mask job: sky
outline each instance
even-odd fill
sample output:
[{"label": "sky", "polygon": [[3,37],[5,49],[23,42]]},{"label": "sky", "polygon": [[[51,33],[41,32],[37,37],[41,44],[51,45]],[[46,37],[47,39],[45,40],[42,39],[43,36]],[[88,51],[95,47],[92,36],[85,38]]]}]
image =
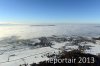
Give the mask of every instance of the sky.
[{"label": "sky", "polygon": [[18,24],[16,23],[31,24],[41,24],[62,23],[96,23],[96,24],[100,23],[100,0],[0,0],[0,23],[8,23],[13,24],[11,23]]}]

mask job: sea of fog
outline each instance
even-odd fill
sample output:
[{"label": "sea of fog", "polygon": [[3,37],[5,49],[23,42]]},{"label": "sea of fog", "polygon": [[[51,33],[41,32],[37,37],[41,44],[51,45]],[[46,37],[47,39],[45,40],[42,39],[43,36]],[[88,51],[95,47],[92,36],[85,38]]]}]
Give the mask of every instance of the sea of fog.
[{"label": "sea of fog", "polygon": [[65,35],[69,36],[73,35],[82,36],[100,36],[100,25],[96,25],[95,23],[95,25],[91,24],[82,24],[84,25],[80,24],[67,24],[65,25],[58,25],[50,26],[38,25],[40,26],[36,25],[38,26],[34,25],[0,25],[0,38],[13,36],[17,36],[21,38],[32,38],[45,36],[60,35]]}]

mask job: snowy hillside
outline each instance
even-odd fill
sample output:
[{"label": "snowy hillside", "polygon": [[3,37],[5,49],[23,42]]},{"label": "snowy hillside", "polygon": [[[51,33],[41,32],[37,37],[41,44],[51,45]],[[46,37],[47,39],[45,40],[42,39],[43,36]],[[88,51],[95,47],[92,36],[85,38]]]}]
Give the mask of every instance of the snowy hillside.
[{"label": "snowy hillside", "polygon": [[39,63],[40,61],[44,61],[49,59],[48,55],[49,56],[53,54],[57,55],[61,54],[62,51],[66,51],[79,50],[83,52],[83,53],[87,53],[92,54],[97,56],[100,55],[100,32],[99,28],[100,29],[99,25],[64,25],[46,26],[37,26],[25,25],[21,26],[17,25],[18,26],[0,26],[0,66],[17,66],[25,64],[28,64],[28,66],[33,63]]}]

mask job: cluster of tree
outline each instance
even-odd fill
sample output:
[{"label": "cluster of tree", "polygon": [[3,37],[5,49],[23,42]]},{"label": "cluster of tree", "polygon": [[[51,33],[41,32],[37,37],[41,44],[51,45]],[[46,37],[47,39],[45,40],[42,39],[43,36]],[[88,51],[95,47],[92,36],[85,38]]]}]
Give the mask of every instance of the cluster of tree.
[{"label": "cluster of tree", "polygon": [[[47,61],[40,62],[39,64],[34,63],[29,66],[100,66],[100,57],[94,55],[81,53],[80,51],[76,50],[68,52],[63,52],[63,54],[59,57],[56,58],[63,59],[68,58],[72,58],[72,57],[76,59],[76,63],[64,63],[66,62],[62,63],[54,63],[56,64],[52,63],[47,63]],[[79,57],[83,57],[88,58],[89,56],[89,58],[93,57],[95,62],[93,63],[86,63],[89,61],[87,61],[84,63],[77,63],[80,61]],[[92,61],[92,59],[89,60]],[[83,59],[83,61],[84,61],[84,60]]]},{"label": "cluster of tree", "polygon": [[100,40],[100,37],[93,37],[94,40]]},{"label": "cluster of tree", "polygon": [[51,46],[53,44],[45,37],[41,37],[39,38],[40,42],[38,43],[33,44],[36,46],[38,45],[42,47]]},{"label": "cluster of tree", "polygon": [[93,38],[89,38],[80,36],[70,36],[72,37],[65,36],[61,37],[57,36],[51,36],[53,37],[48,37],[46,38],[50,40],[48,41],[52,41],[59,42],[59,43],[68,41],[75,45],[77,45],[82,42],[89,42],[96,43],[96,42]]},{"label": "cluster of tree", "polygon": [[96,41],[94,39],[85,37],[77,36],[79,37],[72,38],[72,44],[78,45],[79,44],[82,42],[88,43],[86,42],[96,43]]}]

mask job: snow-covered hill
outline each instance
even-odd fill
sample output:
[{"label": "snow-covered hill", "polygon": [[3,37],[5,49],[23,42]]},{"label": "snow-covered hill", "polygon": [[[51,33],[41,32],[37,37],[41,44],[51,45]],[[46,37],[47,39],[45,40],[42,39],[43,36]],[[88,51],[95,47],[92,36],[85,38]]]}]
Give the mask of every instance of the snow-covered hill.
[{"label": "snow-covered hill", "polygon": [[[0,66],[18,66],[24,64],[28,64],[37,63],[41,61],[48,60],[48,55],[56,54],[55,55],[61,54],[62,51],[66,51],[79,50],[83,52],[84,53],[88,53],[93,54],[98,56],[100,53],[100,38],[99,40],[100,32],[99,28],[100,29],[99,25],[64,25],[46,26],[35,26],[25,25],[21,26],[17,25],[18,26],[13,25],[15,26],[0,26]],[[28,66],[30,66],[29,64]]]}]

